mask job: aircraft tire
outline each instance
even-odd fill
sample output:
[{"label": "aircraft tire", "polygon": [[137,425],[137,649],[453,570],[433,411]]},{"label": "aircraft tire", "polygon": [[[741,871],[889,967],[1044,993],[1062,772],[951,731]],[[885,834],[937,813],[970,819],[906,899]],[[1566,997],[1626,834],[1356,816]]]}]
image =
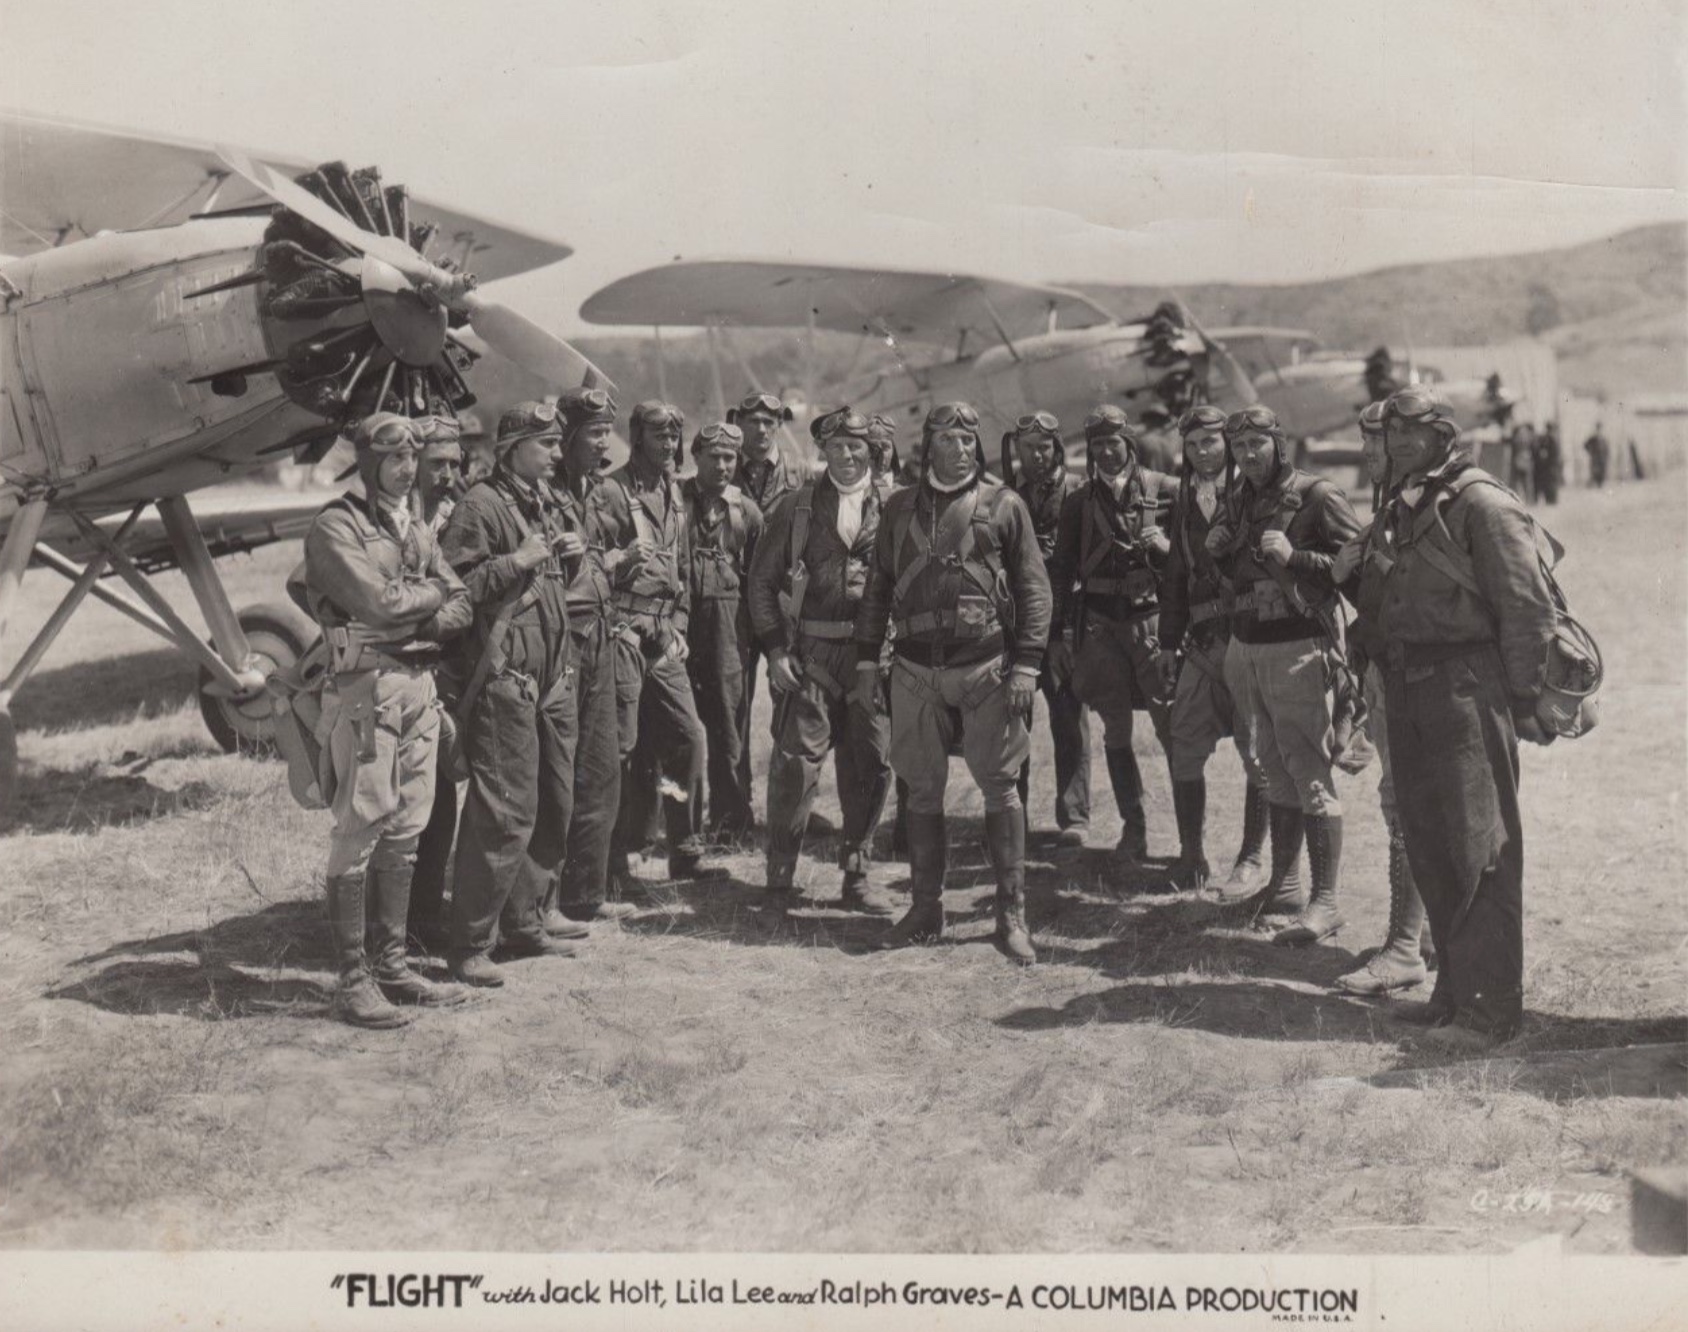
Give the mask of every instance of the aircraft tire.
[{"label": "aircraft tire", "polygon": [[[243,698],[225,697],[209,689],[213,678],[203,666],[199,672],[199,704],[209,732],[226,753],[273,754],[273,731],[268,694],[262,691]],[[236,615],[248,638],[249,644],[266,676],[275,670],[290,666],[303,656],[320,633],[318,626],[305,614],[289,604],[268,603],[242,608]]]}]

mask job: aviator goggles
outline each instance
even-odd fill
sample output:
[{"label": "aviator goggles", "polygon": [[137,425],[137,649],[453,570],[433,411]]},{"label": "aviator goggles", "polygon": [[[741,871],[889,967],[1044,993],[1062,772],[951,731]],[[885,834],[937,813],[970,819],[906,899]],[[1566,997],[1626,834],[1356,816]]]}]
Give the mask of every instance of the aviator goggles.
[{"label": "aviator goggles", "polygon": [[1059,419],[1052,413],[1045,411],[1038,411],[1017,417],[1015,424],[1015,434],[1020,435],[1045,435],[1059,439],[1060,435]]},{"label": "aviator goggles", "polygon": [[393,413],[382,412],[368,417],[358,427],[353,439],[354,449],[382,454],[389,454],[419,447],[420,440],[416,426],[409,418]]},{"label": "aviator goggles", "polygon": [[1138,432],[1123,410],[1110,404],[1105,404],[1091,411],[1084,420],[1083,428],[1086,439],[1091,440],[1112,435],[1119,435],[1128,440],[1136,440]]},{"label": "aviator goggles", "polygon": [[816,418],[811,424],[811,435],[818,442],[823,443],[832,438],[840,436],[865,440],[869,438],[871,424],[866,417],[848,407],[841,407]]},{"label": "aviator goggles", "polygon": [[926,416],[924,427],[927,431],[932,431],[959,428],[974,431],[978,429],[980,419],[976,410],[964,401],[936,405]]},{"label": "aviator goggles", "polygon": [[1178,422],[1178,430],[1181,435],[1186,436],[1198,430],[1224,429],[1227,417],[1223,409],[1210,405],[1201,405],[1191,408],[1183,413]]},{"label": "aviator goggles", "polygon": [[1248,432],[1259,432],[1281,437],[1283,432],[1280,422],[1272,409],[1261,404],[1254,404],[1226,416],[1223,425],[1224,433],[1229,439]]},{"label": "aviator goggles", "polygon": [[1395,391],[1383,402],[1380,415],[1384,423],[1393,418],[1409,421],[1445,422],[1458,428],[1450,406],[1433,388],[1422,385],[1413,385]]},{"label": "aviator goggles", "polygon": [[738,404],[737,411],[741,416],[755,413],[765,413],[776,418],[782,415],[785,409],[779,397],[769,393],[751,393]]},{"label": "aviator goggles", "polygon": [[743,433],[736,425],[724,423],[712,423],[699,431],[693,442],[694,451],[707,447],[724,446],[736,451],[742,448],[744,441]]}]

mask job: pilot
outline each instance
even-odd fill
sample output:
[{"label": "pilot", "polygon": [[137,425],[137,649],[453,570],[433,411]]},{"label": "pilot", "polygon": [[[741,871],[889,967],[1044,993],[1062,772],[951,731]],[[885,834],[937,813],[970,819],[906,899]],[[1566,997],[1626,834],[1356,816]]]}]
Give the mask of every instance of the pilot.
[{"label": "pilot", "polygon": [[[1523,951],[1522,922],[1523,843],[1519,802],[1517,741],[1547,743],[1553,736],[1538,716],[1556,627],[1555,606],[1530,517],[1518,499],[1477,469],[1448,404],[1426,386],[1410,386],[1390,395],[1383,412],[1390,468],[1399,481],[1377,521],[1382,529],[1375,545],[1388,560],[1369,559],[1361,581],[1379,578],[1377,630],[1384,654],[1390,758],[1405,848],[1427,911],[1440,966],[1430,1000],[1410,1017],[1445,1028],[1436,1043],[1476,1052],[1515,1034],[1522,1017]],[[1362,585],[1361,602],[1373,601]]]},{"label": "pilot", "polygon": [[744,444],[738,472],[738,485],[765,515],[780,497],[795,490],[807,479],[800,469],[787,462],[778,445],[777,433],[781,424],[792,420],[793,412],[775,394],[752,392],[727,412],[727,423],[737,425],[743,434]]},{"label": "pilot", "polygon": [[1372,485],[1374,518],[1341,549],[1333,565],[1333,582],[1357,598],[1362,587],[1368,595],[1349,629],[1350,653],[1362,675],[1370,734],[1380,762],[1379,799],[1388,835],[1387,869],[1390,901],[1386,938],[1381,948],[1361,950],[1359,967],[1336,978],[1335,987],[1352,993],[1381,994],[1422,984],[1435,961],[1433,944],[1428,942],[1424,907],[1414,882],[1397,811],[1388,734],[1383,662],[1384,646],[1377,634],[1377,598],[1383,586],[1381,577],[1357,577],[1370,556],[1373,535],[1381,533],[1374,515],[1391,488],[1384,428],[1384,401],[1370,403],[1358,417],[1365,463]]},{"label": "pilot", "polygon": [[874,484],[882,500],[898,487],[900,468],[896,439],[896,426],[893,419],[883,414],[874,414],[868,418],[869,438]]},{"label": "pilot", "polygon": [[[1169,528],[1171,547],[1162,573],[1158,629],[1163,693],[1172,698],[1169,728],[1172,790],[1181,851],[1169,877],[1177,889],[1200,889],[1211,875],[1203,844],[1206,806],[1205,765],[1224,736],[1236,734],[1239,751],[1247,741],[1246,729],[1234,727],[1234,705],[1224,678],[1224,662],[1231,638],[1224,583],[1205,544],[1210,527],[1222,516],[1228,492],[1223,410],[1207,404],[1189,409],[1179,421],[1185,459]],[[1221,891],[1228,897],[1246,897],[1258,890],[1264,879],[1262,857],[1267,831],[1267,793],[1252,777],[1244,754],[1245,784],[1242,845]]]},{"label": "pilot", "polygon": [[418,436],[412,421],[392,413],[375,413],[360,423],[352,439],[364,495],[348,494],[326,506],[313,522],[304,543],[305,602],[322,627],[331,658],[318,731],[331,772],[333,824],[325,877],[329,919],[339,974],[332,1012],[352,1025],[382,1028],[404,1025],[410,1019],[396,1004],[451,1005],[466,997],[460,987],[433,983],[410,970],[406,960],[406,924],[417,843],[432,810],[440,723],[433,671],[444,643],[462,634],[472,619],[469,594],[442,557],[430,529],[411,515],[410,496],[417,472]]},{"label": "pilot", "polygon": [[749,731],[747,666],[753,638],[743,588],[764,520],[760,510],[733,482],[744,438],[738,426],[718,423],[704,427],[691,443],[696,474],[682,481],[691,556],[688,671],[700,720],[707,737],[707,832],[723,842],[738,842],[752,829],[751,790],[744,743]]},{"label": "pilot", "polygon": [[1049,573],[1055,596],[1055,623],[1059,636],[1050,642],[1049,669],[1070,679],[1074,694],[1102,717],[1107,767],[1123,827],[1116,851],[1130,863],[1140,863],[1148,857],[1142,776],[1132,745],[1135,710],[1146,709],[1164,751],[1168,746],[1168,711],[1157,666],[1158,572],[1171,546],[1162,525],[1178,485],[1172,477],[1140,467],[1136,453],[1138,430],[1120,408],[1105,403],[1091,412],[1084,423],[1089,482],[1064,499]]},{"label": "pilot", "polygon": [[494,473],[468,491],[453,513],[442,537],[443,552],[464,581],[475,604],[475,629],[459,662],[460,690],[457,707],[470,783],[459,830],[452,918],[451,963],[453,974],[472,986],[499,987],[505,978],[491,957],[496,944],[504,958],[573,956],[572,946],[547,934],[540,906],[552,875],[563,858],[573,807],[578,711],[565,592],[587,548],[580,534],[567,528],[548,480],[560,459],[563,437],[556,407],[530,400],[508,409],[498,422]]},{"label": "pilot", "polygon": [[1049,579],[1026,505],[1012,490],[987,481],[977,411],[956,401],[935,406],[924,420],[921,484],[893,494],[884,507],[856,627],[855,706],[869,707],[880,685],[881,655],[889,623],[896,629],[891,684],[891,766],[909,785],[908,835],[913,906],[881,942],[891,948],[943,935],[942,891],[948,853],[944,803],[951,745],[959,738],[964,760],[983,797],[986,839],[997,880],[995,945],[1022,966],[1036,960],[1025,916],[1024,817],[1016,781],[1030,750],[1026,723],[1046,647],[1051,609]]},{"label": "pilot", "polygon": [[872,473],[872,426],[863,416],[846,407],[818,416],[809,428],[826,461],[825,475],[777,501],[751,567],[747,594],[752,627],[769,663],[770,686],[775,698],[772,729],[775,750],[769,767],[767,883],[769,893],[789,899],[823,762],[833,752],[843,824],[839,842],[843,908],[889,914],[889,906],[866,890],[872,841],[889,787],[889,719],[878,674],[852,690],[855,626],[884,505]]},{"label": "pilot", "polygon": [[[1333,776],[1339,709],[1337,683],[1346,666],[1332,626],[1336,609],[1330,575],[1334,556],[1359,529],[1358,519],[1339,486],[1291,466],[1283,429],[1272,409],[1256,404],[1228,416],[1224,426],[1233,472],[1222,515],[1210,528],[1205,545],[1234,594],[1231,643],[1225,659],[1225,677],[1245,739],[1239,747],[1268,796],[1271,870],[1267,884],[1246,903],[1256,916],[1297,912],[1295,919],[1273,936],[1277,944],[1307,944],[1328,937],[1345,923],[1336,908],[1342,844],[1342,811]],[[1305,840],[1313,878],[1310,900],[1299,882],[1299,858]]]},{"label": "pilot", "polygon": [[[727,423],[736,425],[743,433],[744,442],[737,473],[737,486],[765,516],[781,496],[792,492],[809,479],[804,470],[789,463],[779,447],[777,435],[782,424],[793,420],[793,411],[774,394],[752,391],[726,414]],[[742,759],[741,785],[748,796],[751,790],[749,714],[755,698],[762,651],[752,637],[745,669],[745,723],[740,742]]]},{"label": "pilot", "polygon": [[626,554],[610,548],[591,511],[591,499],[604,474],[617,415],[616,401],[602,388],[572,388],[561,394],[557,404],[563,431],[562,457],[552,482],[562,527],[579,535],[587,548],[565,593],[576,683],[577,727],[574,772],[574,802],[563,865],[555,886],[556,904],[544,914],[547,931],[555,937],[573,937],[562,929],[558,917],[584,922],[622,918],[635,912],[635,904],[615,898],[610,870],[612,841],[621,801],[621,764],[631,751],[636,715],[636,695],[624,719],[619,681],[638,682],[639,637],[623,624],[614,604],[612,578]]},{"label": "pilot", "polygon": [[[442,742],[431,815],[419,841],[410,897],[408,937],[425,952],[442,954],[448,942],[443,910],[444,897],[458,818],[458,791],[450,745]],[[463,489],[464,454],[459,420],[443,408],[431,415],[417,419],[414,424],[420,449],[413,503],[416,517],[425,525],[437,542]]]},{"label": "pilot", "polygon": [[[1019,416],[1013,429],[1002,437],[1002,471],[1027,507],[1046,569],[1053,557],[1061,510],[1067,497],[1082,487],[1083,482],[1067,469],[1059,422],[1055,415],[1042,411]],[[1085,844],[1090,818],[1090,757],[1088,712],[1072,691],[1070,676],[1057,676],[1046,661],[1037,681],[1048,710],[1055,762],[1055,813],[1058,846],[1081,847]],[[1021,768],[1018,785],[1022,806],[1029,803],[1030,759]]]},{"label": "pilot", "polygon": [[629,883],[628,854],[643,847],[655,817],[661,785],[679,793],[662,796],[670,879],[718,878],[721,870],[704,864],[701,813],[706,738],[696,708],[686,667],[690,610],[690,558],[684,496],[674,474],[681,449],[684,415],[673,405],[649,399],[634,406],[629,419],[630,459],[593,489],[587,510],[608,549],[623,553],[613,575],[613,604],[620,623],[638,639],[640,649],[623,684],[637,698],[631,754],[623,766],[622,802],[612,855],[612,874]]}]

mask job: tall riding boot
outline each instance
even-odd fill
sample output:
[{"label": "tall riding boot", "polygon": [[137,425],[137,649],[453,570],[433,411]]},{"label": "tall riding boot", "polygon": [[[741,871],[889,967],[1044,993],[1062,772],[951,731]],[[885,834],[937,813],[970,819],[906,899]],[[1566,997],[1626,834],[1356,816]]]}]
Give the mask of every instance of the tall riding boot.
[{"label": "tall riding boot", "polygon": [[1342,819],[1340,815],[1305,814],[1303,818],[1312,882],[1311,900],[1291,924],[1274,936],[1273,942],[1282,945],[1305,945],[1317,942],[1337,932],[1346,924],[1337,907],[1342,841]]},{"label": "tall riding boot", "polygon": [[1425,912],[1414,885],[1399,827],[1392,824],[1390,830],[1389,853],[1390,912],[1386,939],[1383,946],[1364,959],[1361,967],[1338,978],[1335,983],[1337,988],[1357,994],[1380,994],[1421,985],[1429,974],[1420,951]]},{"label": "tall riding boot", "polygon": [[1302,812],[1298,806],[1282,806],[1274,803],[1267,806],[1271,853],[1271,874],[1265,886],[1240,904],[1252,919],[1264,915],[1285,915],[1299,912],[1306,904],[1306,893],[1299,874],[1299,863],[1305,832]]},{"label": "tall riding boot", "polygon": [[1037,960],[1025,916],[1024,819],[1020,810],[986,811],[985,820],[986,839],[997,880],[995,946],[1010,960],[1021,965],[1030,965]]},{"label": "tall riding boot", "polygon": [[1146,821],[1143,806],[1143,785],[1140,769],[1134,752],[1130,747],[1105,748],[1106,762],[1122,824],[1122,830],[1116,849],[1120,855],[1132,861],[1141,862],[1147,858]]},{"label": "tall riding boot", "polygon": [[1203,847],[1206,797],[1205,779],[1198,778],[1173,782],[1173,800],[1180,844],[1180,854],[1169,875],[1171,885],[1180,890],[1199,889],[1207,886],[1211,873]]},{"label": "tall riding boot", "polygon": [[[391,1029],[409,1023],[409,1015],[394,1007],[378,990],[370,974],[364,951],[366,884],[363,870],[332,876],[326,882],[327,908],[339,982],[331,1006],[331,1015],[354,1026]],[[403,955],[402,916],[400,950]]]},{"label": "tall riding boot", "polygon": [[370,917],[366,927],[375,979],[382,995],[393,1003],[435,1007],[451,1006],[464,1002],[469,992],[461,985],[436,983],[409,968],[406,953],[406,927],[413,865],[406,860],[385,857],[378,851],[368,873]]},{"label": "tall riding boot", "polygon": [[900,948],[916,942],[932,942],[942,937],[944,925],[942,894],[947,861],[947,837],[944,814],[919,812],[911,809],[907,811],[908,851],[911,874],[912,906],[878,943],[882,949]]},{"label": "tall riding boot", "polygon": [[1262,855],[1267,837],[1269,822],[1269,802],[1264,789],[1251,782],[1245,785],[1244,817],[1241,847],[1230,873],[1220,886],[1221,896],[1228,900],[1240,899],[1259,891],[1266,873]]}]

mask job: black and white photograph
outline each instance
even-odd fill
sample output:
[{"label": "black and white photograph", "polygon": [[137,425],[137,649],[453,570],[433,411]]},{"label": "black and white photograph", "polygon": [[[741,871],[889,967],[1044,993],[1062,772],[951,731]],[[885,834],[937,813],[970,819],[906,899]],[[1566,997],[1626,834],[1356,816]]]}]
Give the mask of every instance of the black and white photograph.
[{"label": "black and white photograph", "polygon": [[1620,1329],[1668,1326],[1688,1287],[1688,0],[1228,0],[632,1],[0,0],[0,1328],[1187,1328]]}]

